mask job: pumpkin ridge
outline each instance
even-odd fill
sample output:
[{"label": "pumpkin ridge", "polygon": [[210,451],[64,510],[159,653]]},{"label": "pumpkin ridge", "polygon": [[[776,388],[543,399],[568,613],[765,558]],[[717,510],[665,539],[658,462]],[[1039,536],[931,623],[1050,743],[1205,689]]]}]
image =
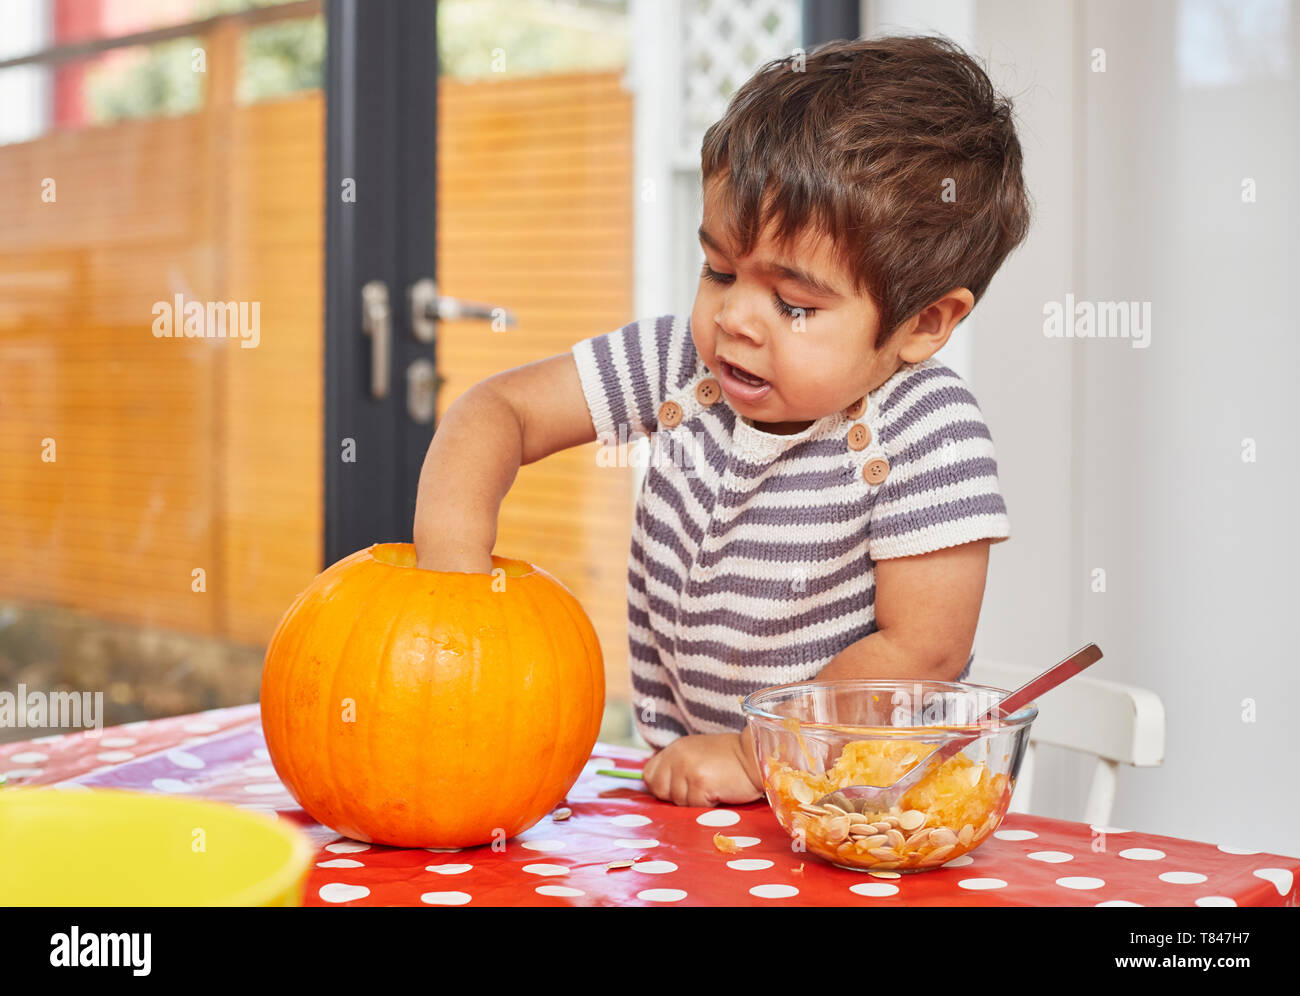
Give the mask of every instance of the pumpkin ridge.
[{"label": "pumpkin ridge", "polygon": [[[352,781],[352,765],[345,765],[341,773],[337,750],[339,738],[333,731],[336,721],[336,710],[342,702],[337,693],[341,672],[340,661],[348,660],[349,649],[359,632],[357,616],[352,616],[342,634],[336,626],[327,636],[333,636],[327,672],[328,691],[321,701],[312,742],[325,744],[321,776],[316,780],[317,792],[315,804],[337,822],[337,814],[349,812],[340,792],[340,773]],[[350,579],[355,587],[365,589],[363,598],[366,609],[382,602],[378,594],[396,577],[376,568],[379,562],[372,560],[359,566]],[[361,827],[349,825],[345,827],[333,827],[346,836],[371,842]],[[341,595],[341,586],[332,591],[328,602]],[[353,703],[367,701],[353,689]]]},{"label": "pumpkin ridge", "polygon": [[[386,715],[385,702],[379,689],[383,686],[390,695],[398,691],[393,668],[393,649],[396,638],[409,638],[411,625],[407,609],[424,585],[415,583],[410,575],[394,572],[390,576],[400,590],[400,596],[391,608],[385,607],[385,612],[389,613],[389,624],[376,659],[377,666],[367,698],[374,703],[375,716]],[[390,814],[387,809],[377,812],[371,797],[373,819],[377,822],[368,831],[372,837],[376,836],[375,830],[380,827],[383,835],[388,835]],[[369,735],[365,740],[367,753],[366,764],[368,770],[376,770],[376,744],[381,738]],[[376,608],[381,604],[376,598],[370,608]],[[393,713],[400,713],[400,709],[394,708]],[[420,781],[416,778],[416,792]],[[402,789],[403,799],[406,792]]]},{"label": "pumpkin ridge", "polygon": [[[371,679],[364,698],[357,694],[354,699],[371,703],[370,708],[374,715],[366,717],[366,722],[378,725],[376,718],[384,714],[376,694],[380,676],[389,663],[393,635],[404,617],[394,609],[389,609],[381,593],[404,582],[405,578],[402,574],[381,568],[383,575],[375,589],[369,592],[365,610],[353,622],[340,660],[346,660],[346,650],[360,630],[365,635],[365,629],[360,624],[368,614],[383,609],[389,617],[379,653],[374,660],[378,670],[370,671]],[[368,825],[360,827],[368,842],[373,842],[376,817],[373,797],[367,793],[363,798],[363,808],[357,815],[358,819],[365,818]],[[375,771],[375,735],[365,736],[361,750],[365,753],[365,766]],[[336,664],[331,684],[332,691],[337,685],[337,680],[342,668]],[[357,759],[354,755],[349,766],[349,776],[355,779]],[[340,803],[338,778],[333,778],[335,797]],[[333,746],[337,741],[331,738],[328,743]],[[384,562],[374,561],[378,566]]]},{"label": "pumpkin ridge", "polygon": [[[563,595],[557,594],[557,600],[564,608],[572,624],[573,629],[580,634],[587,670],[586,681],[577,682],[588,694],[586,709],[587,715],[587,734],[594,745],[598,739],[603,717],[605,701],[605,674],[603,654],[598,635],[583,611],[577,597],[566,587],[561,585]],[[573,772],[569,787],[577,780],[585,763],[585,758]]]},{"label": "pumpkin ridge", "polygon": [[[534,591],[530,588],[527,604],[532,611],[534,629],[544,635],[549,652],[545,669],[546,677],[555,688],[546,690],[555,693],[545,696],[559,712],[549,717],[549,724],[557,732],[546,753],[545,761],[546,767],[542,777],[533,779],[533,790],[529,796],[525,814],[532,814],[537,808],[539,799],[553,792],[557,780],[553,772],[557,756],[562,752],[562,740],[568,737],[568,729],[565,725],[566,676],[564,672],[565,658],[558,652],[547,620],[551,617],[543,600],[550,594],[540,590]],[[525,826],[519,827],[515,834],[521,833],[535,825],[545,814],[545,808]]]},{"label": "pumpkin ridge", "polygon": [[[340,583],[350,565],[361,559],[365,551],[358,551],[330,567],[304,589],[285,612],[269,645],[263,664],[263,687],[258,691],[261,708],[265,710],[268,690],[272,692],[271,702],[292,705],[288,692],[293,686],[293,674],[296,663],[302,658],[301,649],[313,627],[295,618],[299,612],[310,612],[312,624],[316,622],[327,601],[314,592],[318,582],[327,582],[322,588],[327,590]],[[303,802],[295,786],[301,783],[301,772],[293,770],[298,767],[296,755],[289,747],[292,741],[290,726],[290,709],[284,706],[277,709],[273,706],[272,713],[278,712],[278,731],[272,730],[278,741],[285,770],[282,774],[278,768],[276,758],[272,753],[273,767],[300,806]],[[292,654],[279,646],[281,633],[291,619],[297,624]],[[282,652],[289,662],[276,686],[270,664],[274,657],[277,661]],[[263,739],[268,740],[265,721],[263,727]],[[309,603],[305,601],[308,593],[315,593]],[[293,633],[294,627],[287,627]]]}]

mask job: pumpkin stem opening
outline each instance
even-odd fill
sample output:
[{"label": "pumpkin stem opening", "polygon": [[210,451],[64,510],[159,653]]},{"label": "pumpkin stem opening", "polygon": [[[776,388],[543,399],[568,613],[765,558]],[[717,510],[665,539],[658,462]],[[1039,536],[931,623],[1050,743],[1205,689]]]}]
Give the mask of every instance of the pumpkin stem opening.
[{"label": "pumpkin stem opening", "polygon": [[[403,568],[417,568],[417,556],[413,543],[385,543],[372,546],[372,554],[375,561]],[[512,578],[526,577],[534,572],[533,566],[526,561],[499,556],[494,554],[492,558],[494,567],[503,569],[507,577]]]}]

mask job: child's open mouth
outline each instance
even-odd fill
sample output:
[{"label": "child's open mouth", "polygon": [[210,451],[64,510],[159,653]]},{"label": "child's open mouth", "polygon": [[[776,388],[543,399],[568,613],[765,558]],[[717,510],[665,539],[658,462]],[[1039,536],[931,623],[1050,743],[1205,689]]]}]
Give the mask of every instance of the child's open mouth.
[{"label": "child's open mouth", "polygon": [[750,373],[734,366],[724,360],[721,364],[723,389],[731,396],[750,403],[757,401],[767,393],[771,386],[769,382]]}]

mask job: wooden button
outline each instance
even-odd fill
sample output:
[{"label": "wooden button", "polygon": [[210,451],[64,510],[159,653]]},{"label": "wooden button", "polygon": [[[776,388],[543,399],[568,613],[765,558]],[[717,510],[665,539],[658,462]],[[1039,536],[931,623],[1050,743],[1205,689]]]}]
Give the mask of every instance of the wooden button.
[{"label": "wooden button", "polygon": [[710,406],[720,399],[721,391],[719,382],[713,378],[707,378],[699,382],[695,390],[695,397],[703,405]]},{"label": "wooden button", "polygon": [[887,461],[880,458],[875,458],[868,461],[863,468],[863,477],[870,485],[877,485],[884,481],[888,475],[890,469]]},{"label": "wooden button", "polygon": [[862,423],[856,423],[850,429],[847,435],[847,443],[850,449],[856,451],[861,451],[869,445],[871,440],[871,433],[869,427]]},{"label": "wooden button", "polygon": [[857,419],[862,415],[866,408],[866,397],[864,396],[844,410],[844,414],[850,419]]},{"label": "wooden button", "polygon": [[675,402],[670,400],[663,403],[660,407],[658,413],[658,419],[660,423],[667,428],[672,429],[681,423],[683,413],[681,407]]}]

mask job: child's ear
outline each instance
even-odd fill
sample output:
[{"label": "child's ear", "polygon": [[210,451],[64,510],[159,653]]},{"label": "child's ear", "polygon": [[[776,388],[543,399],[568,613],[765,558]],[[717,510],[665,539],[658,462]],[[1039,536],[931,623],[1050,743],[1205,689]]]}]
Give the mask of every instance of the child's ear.
[{"label": "child's ear", "polygon": [[974,297],[966,287],[959,287],[949,292],[916,315],[900,330],[899,335],[902,341],[899,352],[900,359],[908,363],[918,363],[936,353],[948,340],[954,327],[973,308]]}]

